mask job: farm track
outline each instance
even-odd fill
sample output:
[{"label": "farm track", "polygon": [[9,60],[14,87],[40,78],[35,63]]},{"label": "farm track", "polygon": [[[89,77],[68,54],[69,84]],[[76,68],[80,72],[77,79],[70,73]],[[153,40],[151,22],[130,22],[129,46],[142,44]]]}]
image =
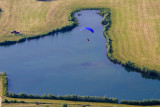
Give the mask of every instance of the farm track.
[{"label": "farm track", "polygon": [[60,0],[48,2],[42,2],[34,0],[27,1],[25,0],[0,0],[0,7],[3,11],[0,20],[0,41],[9,40],[17,40],[24,37],[22,36],[15,36],[10,34],[11,31],[16,30],[26,34],[29,36],[36,35],[51,31],[53,29],[64,26],[68,23],[67,20],[69,15],[71,11],[78,8],[91,7],[103,7],[111,9],[112,17],[111,16],[112,21],[112,25],[110,31],[109,29],[109,34],[113,40],[112,44],[113,48],[113,53],[114,57],[124,62],[129,60],[135,63],[140,66],[144,65],[151,69],[155,69],[160,71],[160,12],[160,0],[100,0],[102,1],[96,0]]}]

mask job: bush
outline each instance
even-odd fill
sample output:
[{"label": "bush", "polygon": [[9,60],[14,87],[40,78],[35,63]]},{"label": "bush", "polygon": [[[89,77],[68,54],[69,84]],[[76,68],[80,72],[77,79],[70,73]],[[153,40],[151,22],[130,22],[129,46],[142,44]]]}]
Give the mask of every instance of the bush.
[{"label": "bush", "polygon": [[5,99],[1,102],[5,103],[9,103],[10,102],[6,99]]},{"label": "bush", "polygon": [[67,104],[62,104],[62,107],[67,107]]}]

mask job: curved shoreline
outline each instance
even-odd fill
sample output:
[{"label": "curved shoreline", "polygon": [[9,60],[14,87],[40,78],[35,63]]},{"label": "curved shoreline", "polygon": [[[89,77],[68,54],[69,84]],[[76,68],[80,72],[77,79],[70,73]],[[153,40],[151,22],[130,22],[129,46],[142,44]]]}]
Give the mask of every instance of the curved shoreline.
[{"label": "curved shoreline", "polygon": [[160,76],[160,71],[154,70],[155,69],[150,69],[147,67],[143,65],[144,66],[139,66],[129,60],[123,63],[123,62],[117,59],[113,56],[113,52],[114,52],[112,48],[112,40],[108,33],[109,28],[110,29],[112,21],[111,23],[111,20],[110,16],[111,16],[110,10],[106,10],[109,12],[105,14],[104,15],[102,11],[102,14],[99,14],[103,16],[102,24],[104,25],[104,29],[103,31],[104,35],[107,40],[106,47],[107,45],[107,55],[108,57],[113,63],[122,65],[122,66],[126,68],[124,69],[128,69],[129,68],[132,72],[132,70],[136,72],[140,72],[141,73],[147,77],[152,76],[150,77],[156,76],[154,77],[159,78]]},{"label": "curved shoreline", "polygon": [[81,8],[79,9],[73,10],[69,16],[68,15],[68,20],[69,24],[60,28],[57,28],[53,30],[50,32],[38,35],[36,35],[32,37],[25,37],[20,39],[16,41],[6,41],[0,42],[0,46],[6,46],[13,45],[13,44],[25,42],[26,40],[39,39],[41,37],[42,37],[46,36],[50,34],[54,34],[60,32],[66,32],[71,30],[77,26],[78,26],[78,22],[74,15],[75,13],[80,11],[83,10],[100,10],[100,15],[103,16],[102,24],[104,25],[104,29],[103,32],[105,37],[107,41],[106,45],[107,49],[107,55],[110,60],[114,63],[119,64],[126,68],[127,70],[128,68],[131,69],[133,71],[143,73],[141,74],[146,76],[144,77],[153,77],[160,78],[160,71],[152,69],[150,69],[147,67],[143,65],[144,66],[139,66],[129,60],[123,63],[123,62],[117,59],[113,56],[113,52],[114,52],[112,48],[112,40],[108,33],[109,28],[110,30],[111,25],[112,21],[111,23],[111,17],[110,19],[111,13],[109,8]]},{"label": "curved shoreline", "polygon": [[[107,53],[108,57],[112,62],[120,64],[126,68],[129,67],[129,68],[138,69],[133,67],[138,67],[135,64],[129,61],[128,61],[125,63],[123,63],[115,58],[114,57],[112,54],[113,54],[112,45],[112,40],[109,35],[108,32],[108,31],[111,26],[111,21],[110,16],[111,14],[109,9],[107,8],[96,8],[88,9],[84,8],[86,9],[80,9],[73,11],[70,15],[68,19],[69,22],[71,22],[70,24],[64,27],[63,27],[60,29],[53,30],[53,33],[51,32],[50,32],[47,34],[42,35],[38,35],[34,37],[23,38],[18,41],[5,41],[7,42],[3,44],[5,44],[9,43],[9,45],[26,41],[26,40],[37,39],[41,37],[47,36],[49,34],[54,34],[54,33],[63,32],[71,30],[78,25],[77,19],[74,16],[75,13],[80,11],[83,10],[102,10],[100,11],[102,12],[98,13],[104,17],[102,21],[103,26],[104,24],[104,29],[103,31],[104,35],[107,40],[106,47],[107,45]],[[121,104],[137,105],[141,104],[138,102],[144,102],[142,101],[124,101],[122,100]],[[153,74],[156,72],[152,72],[154,73],[146,71],[149,73],[146,73],[146,75],[156,75],[158,74]],[[3,93],[8,93],[8,91],[3,91]],[[147,101],[149,102],[151,101],[152,103],[152,100],[146,100],[147,103]],[[143,67],[144,70],[149,69],[144,67]],[[141,71],[138,72],[140,72],[145,74],[145,72]],[[8,96],[7,94],[4,95]],[[159,100],[155,100],[158,101],[159,103]],[[141,68],[142,67],[138,68],[141,69]],[[17,93],[16,95],[18,95]],[[20,96],[19,98],[21,98]]]}]

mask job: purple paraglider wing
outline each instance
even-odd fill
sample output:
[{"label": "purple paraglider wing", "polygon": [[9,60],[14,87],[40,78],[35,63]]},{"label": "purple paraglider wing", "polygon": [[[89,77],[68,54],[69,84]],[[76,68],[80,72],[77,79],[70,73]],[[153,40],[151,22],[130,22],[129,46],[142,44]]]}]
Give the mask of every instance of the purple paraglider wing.
[{"label": "purple paraglider wing", "polygon": [[91,31],[93,34],[94,32],[95,31],[91,28],[89,27],[85,27],[79,30],[82,31],[84,29]]}]

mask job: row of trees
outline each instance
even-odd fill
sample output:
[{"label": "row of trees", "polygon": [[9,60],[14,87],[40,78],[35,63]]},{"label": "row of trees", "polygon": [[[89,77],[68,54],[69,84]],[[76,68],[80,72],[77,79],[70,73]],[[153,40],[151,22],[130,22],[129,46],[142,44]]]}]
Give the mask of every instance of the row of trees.
[{"label": "row of trees", "polygon": [[113,54],[112,44],[112,40],[109,35],[108,32],[108,31],[111,26],[111,22],[112,24],[111,20],[110,16],[111,18],[111,14],[110,9],[100,9],[100,10],[99,14],[104,17],[103,18],[103,19],[101,23],[105,26],[104,27],[103,32],[105,37],[107,41],[106,45],[107,47],[107,54],[109,59],[115,63],[120,63],[120,61],[115,58],[114,58],[112,54]]},{"label": "row of trees", "polygon": [[160,105],[160,100],[152,99],[151,100],[147,100],[137,101],[131,101],[121,100],[120,103],[122,104],[135,105],[144,105],[142,106],[151,105]]},{"label": "row of trees", "polygon": [[40,39],[38,38],[43,37],[49,34],[53,34],[59,32],[63,32],[71,30],[78,25],[76,18],[75,19],[74,14],[78,11],[80,11],[80,9],[73,11],[69,16],[68,18],[69,24],[60,28],[55,28],[57,29],[50,31],[52,32],[46,32],[42,34],[34,36],[35,35],[31,35],[31,36],[26,38],[26,37],[23,38],[17,41],[5,41],[0,43],[0,45],[5,46],[11,45],[17,43],[24,42],[27,38],[27,40],[36,39]]},{"label": "row of trees", "polygon": [[139,71],[137,72],[142,72],[144,74],[149,76],[150,75],[158,75],[157,71],[153,69],[149,69],[145,66],[140,67],[133,63],[134,62],[129,61],[129,60],[124,63],[123,63],[115,58],[113,56],[112,41],[112,40],[109,35],[108,32],[108,31],[111,26],[111,14],[110,9],[100,9],[100,10],[99,14],[104,17],[103,18],[103,19],[101,23],[104,25],[104,30],[103,30],[105,38],[106,36],[107,41],[106,46],[107,44],[107,54],[110,60],[114,62],[115,63],[121,64],[125,67],[133,69]]},{"label": "row of trees", "polygon": [[6,103],[26,103],[23,101],[11,100],[10,101],[6,99],[5,99],[1,102]]},{"label": "row of trees", "polygon": [[[160,100],[154,99],[150,99],[152,100],[145,100],[139,101],[134,100],[132,101],[126,100],[122,100],[121,99],[120,104],[135,105],[140,105],[144,106],[151,105],[160,105]],[[4,98],[3,103],[25,103],[25,101],[9,100],[5,99]],[[43,104],[45,103],[38,102],[34,102],[37,104]],[[62,106],[66,107],[67,104],[62,104]],[[118,103],[118,102],[117,101],[117,103]]]},{"label": "row of trees", "polygon": [[45,94],[41,96],[37,95],[28,95],[24,93],[17,94],[9,92],[7,94],[8,97],[15,98],[23,98],[38,99],[48,99],[63,100],[75,101],[79,101],[94,102],[101,102],[114,103],[118,103],[118,99],[116,98],[99,97],[89,96],[83,96],[71,95],[59,96],[55,96],[51,94],[47,95],[45,95]]},{"label": "row of trees", "polygon": [[[101,14],[99,15],[103,16],[103,18],[101,22],[104,26],[105,24],[105,28],[107,26],[107,28],[110,28],[111,24],[111,19],[110,18],[111,14],[110,9],[106,8],[107,9],[100,9],[100,12],[97,14]],[[107,32],[109,29],[106,29]],[[107,25],[107,24],[108,24],[109,25]]]},{"label": "row of trees", "polygon": [[132,62],[128,60],[127,62],[123,64],[123,66],[134,69],[140,72],[144,73],[144,74],[149,76],[150,75],[157,75],[159,74],[155,71],[157,70],[152,69],[152,70],[147,68],[147,67],[143,65],[142,67],[138,67],[137,65]]},{"label": "row of trees", "polygon": [[8,92],[7,89],[8,82],[7,81],[7,77],[6,73],[1,73],[0,76],[2,80],[2,93],[4,97],[7,93]]}]

